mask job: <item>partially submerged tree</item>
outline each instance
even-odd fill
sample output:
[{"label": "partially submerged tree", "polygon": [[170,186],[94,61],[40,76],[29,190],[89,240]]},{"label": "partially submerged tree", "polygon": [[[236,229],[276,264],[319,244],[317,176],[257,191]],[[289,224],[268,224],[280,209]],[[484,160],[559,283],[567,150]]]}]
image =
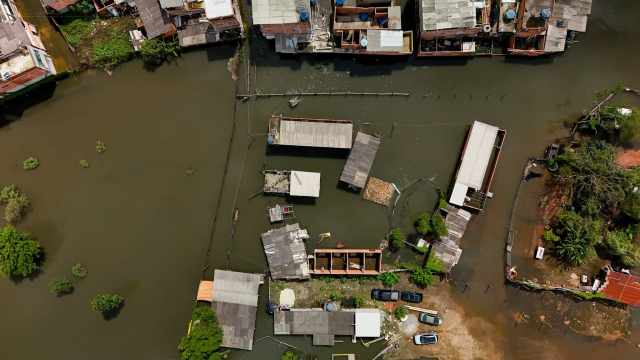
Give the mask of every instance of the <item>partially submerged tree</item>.
[{"label": "partially submerged tree", "polygon": [[27,233],[19,231],[11,225],[5,225],[0,231],[0,271],[7,277],[14,278],[18,278],[30,276],[38,270],[42,251],[40,244]]},{"label": "partially submerged tree", "polygon": [[392,248],[397,250],[398,249],[403,248],[405,245],[406,237],[405,235],[400,228],[393,228],[389,234],[389,240]]},{"label": "partially submerged tree", "polygon": [[61,296],[72,293],[74,289],[73,283],[65,278],[60,279],[55,279],[50,282],[48,286],[49,292],[57,296]]},{"label": "partially submerged tree", "polygon": [[429,214],[427,213],[421,213],[416,220],[414,224],[417,232],[422,235],[427,235],[432,232],[431,223],[431,218]]},{"label": "partially submerged tree", "polygon": [[222,330],[218,324],[216,316],[213,310],[207,306],[198,306],[193,311],[189,333],[181,339],[178,348],[182,360],[215,360],[223,358],[224,353],[218,352],[222,342],[223,334]]},{"label": "partially submerged tree", "polygon": [[91,307],[94,311],[102,313],[104,315],[109,316],[117,314],[117,313],[124,304],[124,299],[122,296],[115,294],[98,294],[92,299],[91,303]]},{"label": "partially submerged tree", "polygon": [[430,222],[433,233],[435,237],[439,238],[447,235],[448,231],[446,226],[445,221],[441,214],[436,210],[432,215],[430,219]]},{"label": "partially submerged tree", "polygon": [[21,192],[17,186],[13,185],[9,185],[2,188],[0,192],[0,203],[5,205],[4,218],[7,223],[14,224],[20,221],[23,216],[30,205],[30,202],[27,196]]},{"label": "partially submerged tree", "polygon": [[142,44],[140,50],[141,57],[145,64],[153,66],[157,66],[172,57],[177,57],[180,47],[176,39],[169,40],[165,40],[157,38],[145,40]]}]

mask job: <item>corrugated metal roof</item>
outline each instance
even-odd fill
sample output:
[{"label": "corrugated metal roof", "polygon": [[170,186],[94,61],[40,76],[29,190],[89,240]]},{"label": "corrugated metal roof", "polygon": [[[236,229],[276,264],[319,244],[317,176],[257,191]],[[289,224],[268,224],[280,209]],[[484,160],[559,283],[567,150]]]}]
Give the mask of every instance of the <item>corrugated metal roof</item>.
[{"label": "corrugated metal roof", "polygon": [[367,30],[367,41],[368,39],[367,51],[376,52],[402,52],[404,49],[404,37],[402,30]]},{"label": "corrugated metal roof", "polygon": [[306,249],[301,232],[305,231],[300,228],[299,224],[296,223],[279,228],[270,230],[261,235],[262,242],[267,259],[272,279],[306,279],[310,277]]},{"label": "corrugated metal roof", "polygon": [[428,31],[455,28],[467,28],[476,27],[475,6],[472,0],[421,0],[422,28],[423,31]]},{"label": "corrugated metal roof", "polygon": [[499,128],[494,126],[477,121],[475,121],[471,127],[466,146],[462,155],[462,161],[456,177],[456,182],[477,190],[481,189],[484,179],[486,171],[489,165],[497,136]]},{"label": "corrugated metal roof", "polygon": [[360,132],[358,132],[355,139],[353,146],[339,180],[359,188],[364,188],[377,153],[380,143],[380,138]]},{"label": "corrugated metal roof", "polygon": [[172,8],[183,7],[184,5],[184,0],[159,0],[160,5],[162,9]]},{"label": "corrugated metal roof", "polygon": [[258,300],[258,290],[259,286],[262,281],[262,275],[220,270],[215,270],[214,274],[213,289],[213,301],[253,306],[257,306]]},{"label": "corrugated metal roof", "polygon": [[139,15],[143,22],[148,39],[154,38],[171,31],[172,25],[160,6],[158,0],[135,0],[136,6],[138,9]]},{"label": "corrugated metal roof", "polygon": [[640,306],[640,277],[619,272],[612,272],[614,271],[608,273],[605,285],[601,291],[609,299],[625,304],[636,306]]},{"label": "corrugated metal roof", "polygon": [[353,124],[351,121],[326,120],[282,117],[273,117],[272,123],[279,118],[279,125],[274,126],[271,130],[275,131],[274,135],[274,143],[278,145],[318,147],[344,149],[348,149],[352,148]]},{"label": "corrugated metal roof", "polygon": [[[283,24],[299,22],[299,14],[297,10],[298,6],[296,0],[252,0],[252,10],[253,24],[257,25],[268,24]],[[310,9],[309,1],[307,0],[307,5],[306,9]]]}]

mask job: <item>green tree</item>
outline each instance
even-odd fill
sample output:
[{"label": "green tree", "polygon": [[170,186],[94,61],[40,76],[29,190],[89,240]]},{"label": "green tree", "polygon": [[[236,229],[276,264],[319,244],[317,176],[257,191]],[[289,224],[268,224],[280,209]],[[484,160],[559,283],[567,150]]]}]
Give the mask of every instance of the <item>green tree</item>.
[{"label": "green tree", "polygon": [[0,192],[0,203],[5,204],[4,218],[7,223],[16,224],[22,217],[30,205],[30,202],[27,196],[21,192],[17,186],[13,185],[9,185],[2,188]]},{"label": "green tree", "polygon": [[390,272],[386,272],[379,275],[378,278],[384,285],[386,287],[391,287],[397,284],[400,280],[398,274]]},{"label": "green tree", "polygon": [[392,248],[397,250],[398,249],[403,248],[405,245],[406,237],[405,235],[400,228],[393,228],[389,234],[389,238]]},{"label": "green tree", "polygon": [[444,267],[441,261],[437,258],[431,255],[430,255],[427,261],[425,268],[435,274],[438,273],[443,273],[444,269]]},{"label": "green tree", "polygon": [[13,278],[20,277],[26,277],[37,271],[39,267],[39,262],[42,252],[41,245],[27,233],[19,231],[11,225],[5,225],[0,231],[0,270],[5,276]]},{"label": "green tree", "polygon": [[209,306],[198,306],[193,311],[191,320],[190,329],[187,335],[182,338],[178,346],[182,360],[213,360],[222,359],[223,355],[219,350],[223,336],[223,332],[219,325],[214,311]]},{"label": "green tree", "polygon": [[433,282],[433,273],[430,269],[417,266],[413,270],[410,276],[410,280],[415,284],[421,287],[425,287],[431,285]]},{"label": "green tree", "polygon": [[622,212],[634,221],[640,222],[640,194],[636,192],[632,192],[626,196],[622,204],[621,208]]},{"label": "green tree", "polygon": [[74,289],[73,283],[65,278],[60,279],[55,279],[50,282],[48,286],[49,292],[57,296],[60,296],[72,293]]},{"label": "green tree", "polygon": [[545,240],[552,241],[552,245],[554,252],[559,259],[571,266],[579,266],[588,258],[593,254],[593,246],[602,242],[603,225],[601,220],[595,220],[581,217],[578,213],[571,211],[561,211],[556,217],[553,224],[551,233],[545,233]]},{"label": "green tree", "polygon": [[430,233],[432,230],[430,220],[431,216],[427,213],[421,213],[418,217],[414,224],[417,232],[422,235],[426,235]]},{"label": "green tree", "polygon": [[604,243],[607,249],[608,253],[619,259],[624,266],[633,267],[640,265],[640,248],[634,242],[631,234],[624,231],[612,231],[607,233]]},{"label": "green tree", "polygon": [[176,39],[166,40],[156,38],[145,40],[142,44],[140,50],[141,57],[145,64],[156,66],[161,64],[171,57],[177,57],[180,47]]},{"label": "green tree", "polygon": [[435,236],[439,238],[447,235],[448,231],[446,227],[445,221],[441,214],[437,211],[435,212],[434,212],[430,219],[430,222],[432,230]]},{"label": "green tree", "polygon": [[71,271],[72,275],[76,278],[80,279],[81,278],[85,278],[88,274],[88,270],[84,265],[80,263],[77,263],[72,266]]},{"label": "green tree", "polygon": [[300,356],[295,352],[292,350],[287,350],[282,354],[280,359],[283,360],[300,360]]},{"label": "green tree", "polygon": [[396,319],[401,320],[408,314],[408,311],[402,306],[397,306],[394,311],[394,315]]},{"label": "green tree", "polygon": [[100,312],[105,315],[112,315],[116,313],[122,306],[124,302],[124,298],[122,296],[115,294],[97,294],[92,300],[90,304],[92,309],[97,312]]}]

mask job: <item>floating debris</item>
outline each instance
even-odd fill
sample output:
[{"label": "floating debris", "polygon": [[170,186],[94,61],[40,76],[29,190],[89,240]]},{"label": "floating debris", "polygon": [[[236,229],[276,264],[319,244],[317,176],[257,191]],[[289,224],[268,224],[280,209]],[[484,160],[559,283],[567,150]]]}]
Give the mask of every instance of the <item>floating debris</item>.
[{"label": "floating debris", "polygon": [[394,193],[394,189],[393,184],[374,177],[370,177],[363,194],[363,199],[385,206],[390,206]]},{"label": "floating debris", "polygon": [[79,163],[82,168],[89,168],[90,166],[90,165],[88,161],[89,160],[80,160]]},{"label": "floating debris", "polygon": [[296,96],[289,99],[288,102],[290,108],[295,108],[302,100],[303,99],[299,96]]}]

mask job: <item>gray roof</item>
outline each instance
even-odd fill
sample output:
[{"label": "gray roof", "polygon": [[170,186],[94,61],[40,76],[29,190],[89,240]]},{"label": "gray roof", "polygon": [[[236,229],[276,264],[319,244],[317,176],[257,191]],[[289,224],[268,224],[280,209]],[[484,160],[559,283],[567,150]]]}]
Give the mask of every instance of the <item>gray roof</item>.
[{"label": "gray roof", "polygon": [[472,0],[421,0],[422,30],[427,31],[448,29],[455,28],[468,28],[476,26],[475,7]]},{"label": "gray roof", "polygon": [[581,32],[585,32],[587,24],[587,17],[591,14],[592,0],[556,0],[556,3],[554,7],[553,14],[556,17],[564,19],[568,22],[567,27],[570,30]]},{"label": "gray roof", "polygon": [[259,274],[244,273],[220,270],[215,270],[213,284],[213,297],[212,308],[216,313],[218,321],[223,331],[223,335],[222,346],[225,347],[251,350],[253,341],[258,300],[258,292],[260,284],[263,282],[263,276]]},{"label": "gray roof", "polygon": [[148,38],[155,38],[169,31],[172,26],[168,18],[161,8],[158,0],[135,0],[136,6],[145,28]]},{"label": "gray roof", "polygon": [[306,248],[302,237],[298,236],[300,228],[298,223],[289,225],[263,233],[261,237],[268,263],[272,279],[305,279],[309,278],[309,271]]},{"label": "gray roof", "polygon": [[217,35],[215,31],[211,26],[209,22],[202,22],[204,23],[188,24],[184,29],[178,30],[178,37],[180,46],[184,47],[200,45],[216,42],[217,40]]},{"label": "gray roof", "polygon": [[24,46],[30,45],[30,41],[27,34],[26,30],[19,20],[14,22],[4,22],[0,23],[0,57],[10,54]]},{"label": "gray roof", "polygon": [[315,147],[345,149],[350,149],[352,145],[353,129],[353,125],[352,121],[297,118],[292,118],[281,116],[273,116],[270,121],[270,133],[273,137],[273,144],[281,145]]},{"label": "gray roof", "polygon": [[223,338],[221,346],[225,347],[243,349],[248,350],[252,350],[253,337],[255,330],[256,312],[258,307],[245,305],[217,302],[212,302],[212,308],[216,313],[219,324],[223,331]]},{"label": "gray roof", "polygon": [[[355,334],[355,312],[351,311],[338,311],[328,312],[321,309],[292,309],[289,311],[277,311],[274,315],[274,335],[327,335],[350,336]],[[317,338],[318,341],[325,342],[330,339],[326,338]]]},{"label": "gray roof", "polygon": [[374,161],[380,144],[380,138],[360,132],[358,132],[355,139],[353,146],[339,180],[359,188],[364,188]]},{"label": "gray roof", "polygon": [[447,214],[445,218],[445,222],[447,229],[447,234],[431,245],[432,254],[442,262],[445,272],[450,272],[460,259],[462,251],[460,245],[468,224],[471,218],[471,212],[448,205],[445,210]]},{"label": "gray roof", "polygon": [[168,8],[172,8],[183,7],[184,5],[184,0],[159,0],[159,1],[161,8],[165,9]]}]

